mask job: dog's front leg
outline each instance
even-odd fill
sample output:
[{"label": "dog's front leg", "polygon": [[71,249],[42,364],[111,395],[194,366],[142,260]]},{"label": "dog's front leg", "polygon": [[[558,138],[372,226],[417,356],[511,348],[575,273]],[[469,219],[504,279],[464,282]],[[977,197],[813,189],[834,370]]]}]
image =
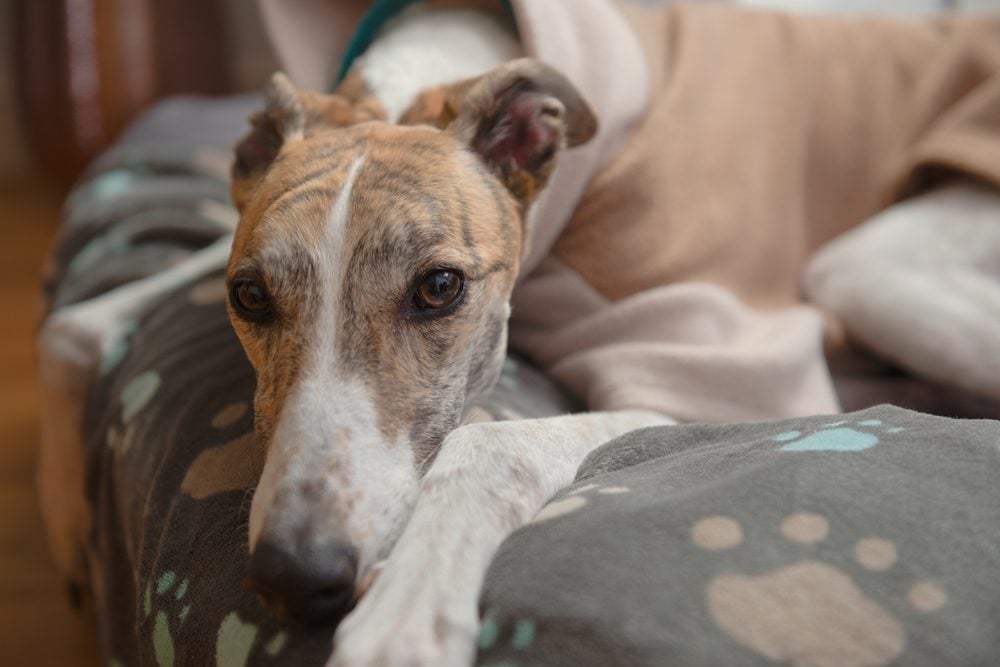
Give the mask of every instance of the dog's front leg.
[{"label": "dog's front leg", "polygon": [[209,272],[224,267],[229,255],[231,237],[227,235],[172,267],[143,279],[123,285],[92,299],[55,310],[44,321],[38,336],[38,364],[41,398],[46,411],[41,422],[37,481],[41,507],[51,550],[58,569],[76,591],[86,587],[87,572],[84,546],[91,527],[89,504],[84,494],[85,455],[82,431],[86,393],[93,384],[100,366],[116,343],[120,341],[136,323],[137,319],[167,293]]},{"label": "dog's front leg", "polygon": [[496,548],[512,532],[529,521],[555,492],[571,483],[583,458],[596,447],[621,434],[645,426],[675,422],[663,416],[643,411],[583,414],[527,421],[472,424],[459,428],[446,438],[437,458],[423,481],[412,517],[373,586],[337,630],[331,667],[411,666],[462,667],[472,664],[478,627],[477,601],[483,577]]}]

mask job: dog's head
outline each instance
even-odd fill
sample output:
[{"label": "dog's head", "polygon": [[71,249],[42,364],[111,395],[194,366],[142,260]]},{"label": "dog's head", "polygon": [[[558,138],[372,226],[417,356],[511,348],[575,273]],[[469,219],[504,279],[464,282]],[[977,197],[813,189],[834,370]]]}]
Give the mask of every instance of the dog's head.
[{"label": "dog's head", "polygon": [[432,125],[395,125],[380,121],[377,103],[296,90],[284,76],[276,74],[267,93],[267,108],[252,119],[253,130],[239,144],[233,171],[233,197],[241,216],[227,273],[230,319],[257,374],[254,426],[266,461],[250,513],[251,582],[273,606],[304,617],[328,617],[346,610],[361,579],[387,553],[407,520],[420,478],[446,434],[458,425],[472,402],[494,385],[504,360],[509,302],[523,249],[527,209],[550,175],[560,149],[587,141],[595,131],[595,119],[583,99],[562,76],[536,61],[519,59],[480,78],[428,95],[411,111]]}]

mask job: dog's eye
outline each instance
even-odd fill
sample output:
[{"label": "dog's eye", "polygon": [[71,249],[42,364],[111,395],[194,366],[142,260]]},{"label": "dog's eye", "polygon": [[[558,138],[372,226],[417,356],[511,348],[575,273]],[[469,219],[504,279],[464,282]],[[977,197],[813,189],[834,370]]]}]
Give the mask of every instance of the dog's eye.
[{"label": "dog's eye", "polygon": [[462,275],[456,271],[448,269],[438,269],[427,274],[418,285],[414,295],[414,306],[419,310],[438,310],[446,308],[454,303],[462,293],[464,281]]},{"label": "dog's eye", "polygon": [[272,304],[266,288],[260,283],[250,279],[237,279],[231,286],[230,299],[232,306],[240,316],[253,321],[261,321],[268,318],[272,313]]}]

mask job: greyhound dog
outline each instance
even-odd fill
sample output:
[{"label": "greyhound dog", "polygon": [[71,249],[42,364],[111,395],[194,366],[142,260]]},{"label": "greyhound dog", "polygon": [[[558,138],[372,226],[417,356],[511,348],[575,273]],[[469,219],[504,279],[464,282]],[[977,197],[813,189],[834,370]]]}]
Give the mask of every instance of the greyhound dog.
[{"label": "greyhound dog", "polygon": [[[299,92],[280,74],[271,84],[269,109],[255,120],[256,130],[239,146],[233,191],[242,215],[227,273],[232,321],[257,373],[256,432],[269,454],[250,512],[250,583],[271,606],[309,617],[333,613],[353,599],[356,582],[368,582],[381,560],[388,557],[354,615],[341,626],[337,655],[342,664],[465,663],[476,631],[475,592],[490,556],[506,533],[530,520],[548,497],[571,481],[582,458],[597,445],[631,429],[672,421],[662,415],[640,410],[589,414],[513,424],[461,424],[466,414],[497,380],[506,352],[506,325],[522,247],[524,216],[564,147],[588,140],[596,123],[585,102],[561,75],[534,60],[513,60],[471,84],[447,130],[358,120],[340,99]],[[383,628],[387,634],[354,643],[354,628]],[[403,627],[385,623],[389,609],[404,621]],[[443,647],[425,642],[434,635],[446,639]],[[280,136],[280,149],[266,142]]]},{"label": "greyhound dog", "polygon": [[[254,430],[267,460],[250,510],[248,584],[274,612],[312,622],[339,620],[330,665],[470,665],[478,629],[477,594],[489,561],[505,536],[530,521],[550,496],[571,482],[582,459],[598,445],[638,427],[676,423],[673,415],[640,406],[519,422],[464,423],[473,405],[496,383],[506,352],[510,305],[528,239],[527,218],[566,150],[588,143],[599,127],[590,105],[563,74],[537,60],[522,57],[510,34],[490,22],[471,20],[467,28],[477,37],[467,54],[434,33],[444,23],[414,12],[408,24],[374,44],[334,95],[299,90],[283,75],[274,75],[252,130],[237,147],[231,192],[241,217],[237,231],[163,273],[51,314],[40,335],[41,371],[46,401],[57,406],[43,430],[42,493],[52,546],[65,573],[82,577],[80,549],[89,528],[82,498],[82,463],[67,453],[78,444],[85,383],[126,322],[157,297],[225,264],[231,321],[257,374]],[[818,253],[806,279],[817,298],[834,301],[856,285],[857,272],[843,270],[878,255],[885,274],[932,275],[945,256],[950,265],[979,266],[984,244],[996,250],[1000,195],[988,188],[961,182],[895,205]],[[993,323],[970,308],[957,313],[950,326],[974,332]],[[905,279],[882,297],[927,300],[927,293],[910,294]],[[420,95],[445,83],[429,123],[421,112],[434,101]],[[401,76],[385,66],[405,58],[417,62]],[[966,217],[976,229],[954,232],[953,217]],[[936,305],[928,302],[926,320],[934,322]]]}]

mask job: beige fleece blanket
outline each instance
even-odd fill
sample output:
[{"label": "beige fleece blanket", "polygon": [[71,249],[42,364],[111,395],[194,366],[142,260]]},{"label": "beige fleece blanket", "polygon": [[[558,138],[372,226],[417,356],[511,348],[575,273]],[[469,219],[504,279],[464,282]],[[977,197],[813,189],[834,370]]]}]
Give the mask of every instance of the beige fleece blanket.
[{"label": "beige fleece blanket", "polygon": [[[595,409],[651,408],[685,421],[763,420],[839,410],[823,354],[823,319],[817,310],[800,302],[798,275],[809,253],[825,241],[946,172],[964,172],[1000,184],[1000,21],[952,19],[918,23],[794,16],[709,4],[644,10],[600,0],[515,0],[513,4],[525,52],[559,68],[579,87],[598,113],[602,128],[595,140],[563,159],[529,219],[530,245],[515,298],[510,341]],[[290,74],[302,86],[324,88],[332,78],[343,44],[365,3],[318,0],[260,0],[272,36]]]}]

